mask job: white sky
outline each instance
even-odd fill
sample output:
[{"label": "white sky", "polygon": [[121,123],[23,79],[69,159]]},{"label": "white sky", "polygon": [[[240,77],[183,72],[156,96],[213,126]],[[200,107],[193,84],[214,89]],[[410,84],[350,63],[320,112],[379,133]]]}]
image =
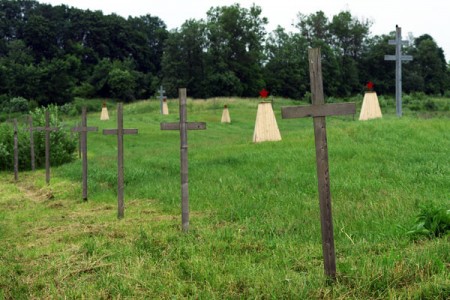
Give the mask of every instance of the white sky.
[{"label": "white sky", "polygon": [[288,31],[295,30],[291,25],[297,18],[297,13],[310,14],[322,9],[329,19],[341,11],[348,10],[357,18],[367,18],[373,21],[370,34],[375,35],[387,34],[391,31],[395,31],[396,23],[401,27],[404,38],[411,32],[415,38],[426,33],[432,36],[440,47],[444,49],[446,60],[450,61],[450,0],[367,0],[221,0],[102,0],[37,0],[42,3],[48,3],[53,5],[64,4],[82,9],[101,10],[105,14],[115,13],[124,17],[133,16],[141,16],[147,14],[158,17],[164,21],[168,29],[178,28],[186,19],[206,19],[206,12],[212,7],[229,5],[240,3],[241,7],[249,7],[254,3],[262,8],[262,16],[267,17],[269,23],[266,31],[270,32],[280,25]]}]

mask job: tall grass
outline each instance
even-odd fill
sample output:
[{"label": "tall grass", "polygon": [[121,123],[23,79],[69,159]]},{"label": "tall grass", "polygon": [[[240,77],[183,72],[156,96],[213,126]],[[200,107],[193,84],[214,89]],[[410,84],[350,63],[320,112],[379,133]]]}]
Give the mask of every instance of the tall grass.
[{"label": "tall grass", "polygon": [[[450,206],[450,166],[448,157],[450,146],[449,116],[423,119],[412,113],[400,119],[389,113],[382,119],[360,122],[351,117],[328,117],[327,124],[331,186],[338,275],[336,285],[325,285],[322,259],[313,128],[311,119],[281,120],[280,107],[294,102],[274,99],[274,108],[283,141],[257,144],[251,143],[258,100],[223,99],[189,100],[188,121],[207,121],[207,131],[189,131],[189,179],[191,214],[191,231],[184,235],[180,229],[179,132],[160,131],[158,123],[178,120],[178,104],[176,100],[169,101],[169,116],[160,116],[158,101],[145,101],[124,106],[124,127],[140,129],[137,136],[125,136],[125,219],[116,221],[117,155],[116,137],[101,135],[101,128],[116,128],[114,109],[110,111],[110,121],[100,122],[98,111],[89,115],[88,125],[100,127],[99,133],[89,133],[89,203],[81,202],[81,162],[77,161],[52,169],[52,186],[45,186],[43,172],[23,173],[18,186],[10,182],[11,174],[2,173],[0,211],[0,237],[3,243],[0,249],[0,287],[4,298],[34,297],[103,298],[272,298],[315,299],[322,298],[361,299],[394,298],[444,299],[450,294],[450,236],[413,242],[406,233],[410,229],[422,205]],[[232,124],[220,124],[223,104],[229,107]]]}]

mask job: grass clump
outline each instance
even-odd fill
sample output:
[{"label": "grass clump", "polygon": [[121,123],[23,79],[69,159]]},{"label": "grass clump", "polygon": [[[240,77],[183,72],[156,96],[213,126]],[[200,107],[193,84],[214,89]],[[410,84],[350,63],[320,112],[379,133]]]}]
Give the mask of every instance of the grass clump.
[{"label": "grass clump", "polygon": [[417,216],[414,224],[410,231],[406,232],[414,239],[422,237],[426,237],[430,238],[437,237],[441,237],[447,234],[450,230],[450,209],[430,205],[428,206],[421,206],[421,212]]}]

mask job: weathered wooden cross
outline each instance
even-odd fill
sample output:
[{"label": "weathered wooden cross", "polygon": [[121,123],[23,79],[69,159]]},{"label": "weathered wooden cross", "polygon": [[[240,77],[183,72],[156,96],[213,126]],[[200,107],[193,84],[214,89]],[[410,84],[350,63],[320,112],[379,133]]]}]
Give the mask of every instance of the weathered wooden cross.
[{"label": "weathered wooden cross", "polygon": [[29,126],[28,131],[30,131],[30,146],[31,164],[31,168],[33,172],[35,169],[35,160],[34,141],[34,136],[33,131],[37,130],[35,129],[37,128],[33,128],[33,120],[32,116],[29,116],[28,118]]},{"label": "weathered wooden cross", "polygon": [[312,106],[282,107],[282,119],[309,117],[313,117],[314,125],[316,156],[318,183],[321,223],[322,243],[325,274],[334,281],[336,273],[336,268],[333,229],[329,175],[327,142],[326,131],[326,116],[352,114],[356,113],[356,108],[354,103],[327,104],[324,102],[320,49],[309,49],[309,66],[311,87],[312,99]]},{"label": "weathered wooden cross", "polygon": [[49,184],[50,182],[50,132],[53,131],[57,131],[60,129],[57,127],[50,127],[49,115],[49,111],[47,110],[46,109],[45,116],[45,127],[37,127],[33,129],[36,131],[45,131],[45,157],[46,177],[46,183]]},{"label": "weathered wooden cross", "polygon": [[14,126],[14,177],[15,181],[18,181],[18,134],[17,119],[15,119],[13,120]]},{"label": "weathered wooden cross", "polygon": [[412,61],[413,57],[409,55],[402,55],[402,45],[407,44],[409,41],[402,41],[401,27],[396,26],[396,40],[389,40],[389,45],[395,45],[396,47],[395,55],[385,55],[384,59],[390,61],[396,61],[396,112],[398,117],[402,117],[402,61]]},{"label": "weathered wooden cross", "polygon": [[82,115],[81,126],[76,127],[72,128],[72,132],[78,132],[81,136],[80,140],[81,140],[82,165],[82,196],[84,201],[87,201],[87,178],[88,176],[87,171],[88,167],[87,154],[87,132],[98,131],[98,127],[87,127],[87,122],[86,107],[82,107]]},{"label": "weathered wooden cross", "polygon": [[159,90],[160,96],[160,114],[163,114],[163,103],[164,95],[165,91],[161,85]]},{"label": "weathered wooden cross", "polygon": [[180,130],[180,148],[181,166],[180,170],[181,178],[181,195],[182,217],[182,228],[185,232],[189,230],[189,200],[188,177],[188,154],[187,131],[190,130],[206,130],[206,122],[187,122],[186,95],[186,88],[179,88],[179,105],[180,121],[177,123],[161,123],[160,126],[161,130]]},{"label": "weathered wooden cross", "polygon": [[118,210],[118,218],[120,219],[124,217],[124,174],[123,151],[124,148],[123,143],[123,136],[126,134],[138,134],[138,129],[123,129],[123,104],[118,102],[117,109],[117,129],[104,129],[103,132],[104,135],[117,135],[118,149]]}]

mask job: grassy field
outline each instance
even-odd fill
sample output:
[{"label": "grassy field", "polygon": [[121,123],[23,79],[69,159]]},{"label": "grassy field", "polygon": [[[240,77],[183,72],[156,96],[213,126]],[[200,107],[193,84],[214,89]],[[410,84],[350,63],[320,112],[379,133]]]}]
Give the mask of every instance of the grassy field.
[{"label": "grassy field", "polygon": [[[124,298],[171,299],[190,298],[211,299],[234,298],[277,299],[447,299],[450,295],[450,236],[413,241],[406,234],[423,204],[450,208],[450,121],[448,112],[434,115],[406,111],[402,119],[395,117],[395,108],[389,107],[383,119],[360,122],[352,116],[327,118],[327,126],[338,280],[332,285],[327,285],[323,272],[313,126],[311,119],[281,120],[280,106],[298,104],[285,100],[275,100],[274,108],[283,141],[257,144],[251,143],[256,115],[257,100],[210,99],[188,102],[189,121],[207,121],[208,130],[189,132],[189,141],[191,229],[186,235],[180,231],[179,132],[159,130],[159,122],[177,121],[178,101],[169,101],[170,116],[160,116],[157,101],[145,101],[124,106],[124,127],[139,129],[139,136],[125,136],[125,218],[117,221],[117,188],[116,137],[89,133],[89,202],[81,202],[81,159],[53,169],[50,187],[45,185],[45,170],[19,173],[20,181],[15,184],[12,173],[0,172],[0,298],[11,299],[40,298],[64,298],[115,299]],[[87,124],[101,128],[116,128],[115,110],[110,109],[110,121],[100,122],[98,112],[89,115]],[[224,103],[229,105],[232,124],[219,123]]]}]

